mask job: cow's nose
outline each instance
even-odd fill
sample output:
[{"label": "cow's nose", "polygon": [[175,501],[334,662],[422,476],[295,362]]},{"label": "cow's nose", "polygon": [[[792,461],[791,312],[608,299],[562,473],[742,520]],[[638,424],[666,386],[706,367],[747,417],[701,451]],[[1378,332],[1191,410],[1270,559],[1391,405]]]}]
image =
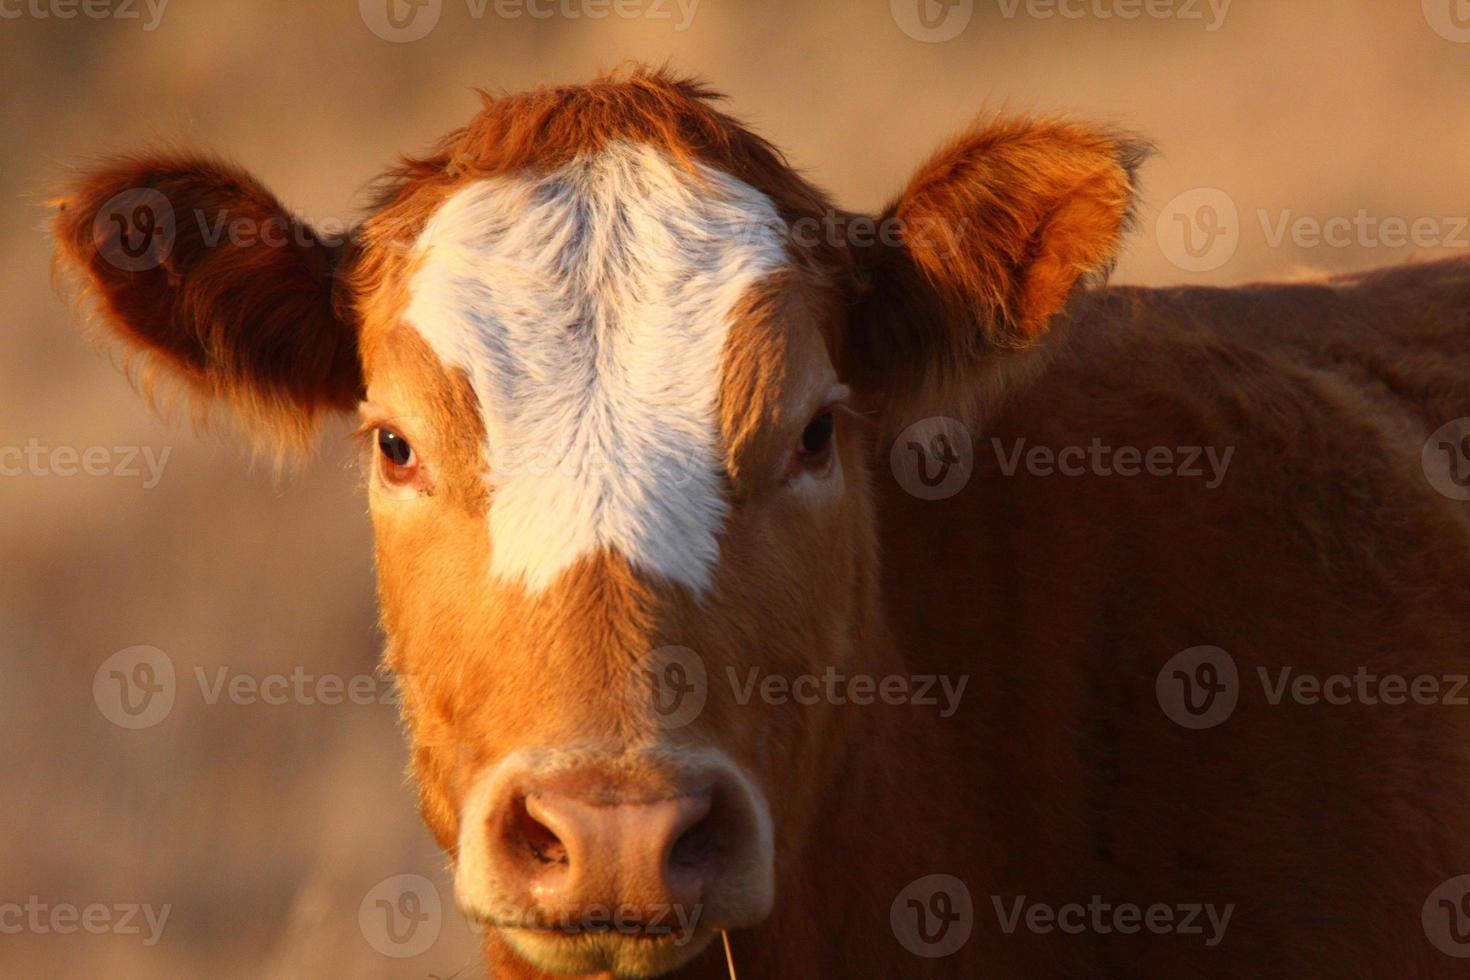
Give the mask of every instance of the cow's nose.
[{"label": "cow's nose", "polygon": [[663,799],[631,802],[593,800],[551,791],[526,795],[523,814],[509,826],[512,848],[518,844],[531,850],[538,864],[528,866],[528,888],[543,912],[557,917],[598,903],[615,903],[650,913],[673,907],[692,909],[701,904],[706,883],[716,869],[711,859],[717,850],[718,821],[712,818],[712,791]]},{"label": "cow's nose", "polygon": [[686,929],[704,934],[752,925],[769,915],[774,898],[774,867],[770,810],[742,772],[721,758],[678,765],[634,755],[548,766],[539,754],[528,753],[530,766],[514,758],[487,773],[466,801],[456,860],[455,889],[460,906],[473,917],[507,929],[529,931],[548,941],[559,934],[619,932],[654,938],[660,929]]}]

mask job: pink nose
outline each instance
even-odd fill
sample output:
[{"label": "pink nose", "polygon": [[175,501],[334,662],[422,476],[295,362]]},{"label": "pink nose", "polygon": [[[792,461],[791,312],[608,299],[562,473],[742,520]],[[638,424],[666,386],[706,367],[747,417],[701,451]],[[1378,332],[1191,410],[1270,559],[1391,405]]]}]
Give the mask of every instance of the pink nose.
[{"label": "pink nose", "polygon": [[483,804],[470,804],[463,827],[456,876],[456,895],[470,915],[499,925],[552,935],[616,931],[650,938],[675,925],[704,932],[751,925],[768,915],[773,901],[773,855],[770,817],[766,806],[737,771],[727,765],[698,766],[683,772],[653,763],[631,766],[614,762],[604,765],[503,770],[485,789]]},{"label": "pink nose", "polygon": [[715,870],[711,860],[717,848],[713,823],[705,824],[712,811],[712,794],[708,792],[646,802],[594,802],[552,792],[526,796],[524,818],[515,829],[535,856],[541,867],[531,866],[527,886],[542,910],[554,916],[572,914],[591,905],[615,903],[652,912],[673,907],[693,909],[702,903],[707,882]]}]

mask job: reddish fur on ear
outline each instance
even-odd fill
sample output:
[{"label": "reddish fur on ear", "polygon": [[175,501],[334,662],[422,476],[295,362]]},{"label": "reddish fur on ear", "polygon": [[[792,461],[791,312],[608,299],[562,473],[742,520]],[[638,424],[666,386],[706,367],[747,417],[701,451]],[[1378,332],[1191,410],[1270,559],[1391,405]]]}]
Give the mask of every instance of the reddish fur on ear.
[{"label": "reddish fur on ear", "polygon": [[853,347],[854,376],[888,389],[889,401],[924,387],[963,385],[1004,351],[1026,349],[1042,336],[1079,284],[1107,275],[1132,217],[1136,171],[1148,148],[1137,140],[1059,120],[1004,120],[974,127],[932,156],[884,213],[884,226],[897,230],[902,245],[857,250],[866,292],[859,304]]},{"label": "reddish fur on ear", "polygon": [[250,434],[282,447],[305,444],[321,411],[350,409],[360,396],[361,380],[354,329],[338,315],[333,294],[339,251],[290,214],[259,182],[231,164],[199,156],[148,156],[117,159],[83,174],[53,203],[57,269],[75,275],[102,320],[152,367],[183,381],[188,389],[206,399],[225,401],[241,418]]}]

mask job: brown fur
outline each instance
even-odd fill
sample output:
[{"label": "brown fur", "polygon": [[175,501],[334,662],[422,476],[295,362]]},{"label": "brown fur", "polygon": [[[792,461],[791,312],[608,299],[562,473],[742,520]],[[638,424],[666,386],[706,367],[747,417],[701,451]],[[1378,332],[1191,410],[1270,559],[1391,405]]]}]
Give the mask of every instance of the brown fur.
[{"label": "brown fur", "polygon": [[[488,101],[473,123],[389,176],[376,210],[335,273],[325,254],[209,254],[185,248],[176,267],[129,279],[99,263],[88,210],[130,180],[259,210],[275,204],[237,174],[160,158],[85,178],[57,220],[61,261],[88,275],[111,323],[210,393],[310,416],[356,397],[344,351],[360,351],[368,426],[392,421],[426,461],[413,500],[372,495],[388,662],[402,682],[424,819],[452,855],[465,793],[485,766],[524,746],[721,748],[762,787],[776,820],[777,907],[769,921],[731,937],[742,977],[1384,975],[1454,975],[1456,964],[1425,941],[1419,904],[1443,878],[1470,871],[1468,722],[1463,708],[1271,707],[1249,696],[1221,728],[1186,732],[1153,699],[1156,673],[1176,651],[1208,643],[1229,648],[1251,688],[1256,665],[1331,672],[1462,673],[1470,660],[1470,515],[1425,485],[1416,456],[1427,432],[1470,409],[1470,262],[1463,260],[1310,284],[1227,290],[1076,289],[1107,271],[1131,212],[1138,143],[1062,121],[980,124],[933,159],[886,212],[904,227],[904,246],[792,245],[793,266],[748,296],[730,333],[719,412],[732,507],[714,587],[701,601],[606,554],[586,559],[541,596],[490,579],[481,426],[470,385],[400,323],[409,273],[405,250],[436,205],[467,179],[546,167],[615,139],[642,140],[726,171],[767,193],[787,220],[837,213],[767,145],[712,108],[698,85],[638,70],[630,76]],[[1209,949],[1196,937],[1003,934],[991,899],[1084,903],[1095,893],[1110,901],[1236,903],[1226,941]],[[1004,475],[988,445],[1021,437],[1037,445],[1236,446],[1227,480],[1215,491],[1185,479]],[[832,665],[850,673],[968,675],[965,699],[952,719],[920,707],[735,703],[725,669],[795,676]],[[877,425],[838,424],[844,493],[821,509],[784,495],[775,475],[813,409],[812,383],[828,371],[855,387],[855,407]],[[940,410],[973,423],[977,464],[967,490],[947,501],[923,502],[902,491],[886,468],[892,432]],[[975,935],[952,958],[920,960],[895,941],[888,906],[909,881],[938,872],[962,878],[975,900]],[[694,725],[666,733],[626,690],[638,657],[668,643],[698,650],[711,676],[709,704]],[[485,951],[495,977],[541,977],[490,930]],[[679,975],[723,977],[723,959],[710,948]],[[345,318],[331,318],[334,280],[343,283]],[[305,324],[286,345],[279,309]],[[925,222],[946,234],[919,241],[909,231]]]},{"label": "brown fur", "polygon": [[[120,158],[80,176],[54,202],[53,229],[60,269],[78,276],[100,316],[120,333],[131,351],[157,362],[157,371],[179,379],[205,401],[217,398],[227,402],[263,442],[303,447],[321,410],[349,410],[361,396],[362,385],[355,330],[334,308],[333,282],[339,253],[295,219],[260,183],[232,164],[196,155]],[[145,188],[163,194],[174,210],[175,242],[154,268],[132,270],[118,262],[120,230],[109,221],[93,228],[100,209],[116,194]],[[290,240],[283,248],[230,243],[228,222],[243,222],[252,232]],[[222,238],[212,247],[205,236],[219,232]],[[154,368],[145,372],[145,384],[151,384]]]}]

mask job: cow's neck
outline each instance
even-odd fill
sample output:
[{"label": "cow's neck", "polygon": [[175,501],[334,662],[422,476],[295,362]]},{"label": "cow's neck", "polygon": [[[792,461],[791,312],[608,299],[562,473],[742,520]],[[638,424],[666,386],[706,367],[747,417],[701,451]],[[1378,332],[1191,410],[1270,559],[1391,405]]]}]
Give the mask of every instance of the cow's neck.
[{"label": "cow's neck", "polygon": [[[821,784],[810,788],[815,807],[791,836],[786,860],[778,859],[778,913],[769,923],[733,936],[737,966],[751,976],[851,976],[859,964],[865,976],[923,976],[928,968],[958,969],[965,953],[936,962],[917,958],[896,940],[888,917],[899,892],[917,878],[943,872],[967,878],[988,857],[969,799],[968,768],[957,749],[956,719],[941,717],[938,705],[844,705],[822,751]],[[912,668],[901,644],[890,632],[875,582],[864,586],[864,620],[857,630],[853,673],[910,678]],[[718,948],[701,959],[714,962],[709,976],[723,976],[723,954]]]}]

